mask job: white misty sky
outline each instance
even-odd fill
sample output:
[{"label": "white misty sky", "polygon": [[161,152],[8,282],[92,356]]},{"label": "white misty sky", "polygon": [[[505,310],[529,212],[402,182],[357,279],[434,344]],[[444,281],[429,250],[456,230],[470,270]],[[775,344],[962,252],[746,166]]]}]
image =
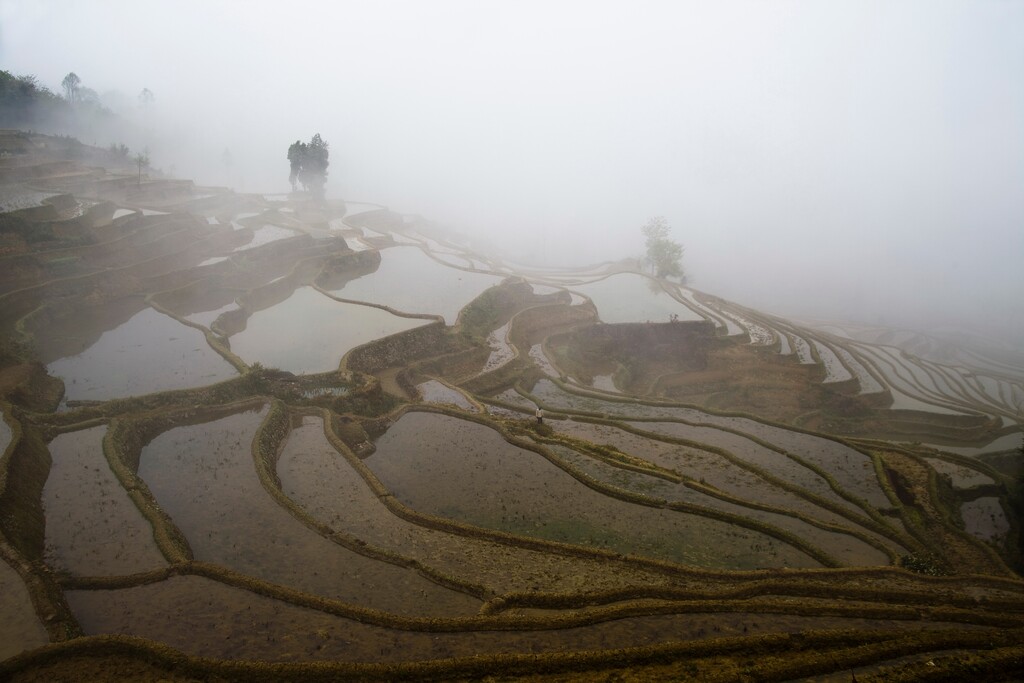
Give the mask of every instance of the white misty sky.
[{"label": "white misty sky", "polygon": [[[651,215],[665,215],[687,249],[685,261],[693,286],[774,312],[921,325],[963,326],[979,323],[1024,342],[1024,2],[974,0],[962,2],[377,2],[63,2],[0,0],[0,68],[36,76],[55,91],[69,70],[102,95],[118,90],[130,108],[144,86],[157,95],[153,112],[130,112],[146,132],[126,142],[150,147],[155,165],[201,181],[268,193],[287,190],[286,145],[319,131],[333,146],[329,196],[384,202],[397,210],[422,214],[488,240],[518,259],[573,263],[633,256],[643,249],[638,227]],[[226,147],[235,161],[229,170],[221,161]]]}]

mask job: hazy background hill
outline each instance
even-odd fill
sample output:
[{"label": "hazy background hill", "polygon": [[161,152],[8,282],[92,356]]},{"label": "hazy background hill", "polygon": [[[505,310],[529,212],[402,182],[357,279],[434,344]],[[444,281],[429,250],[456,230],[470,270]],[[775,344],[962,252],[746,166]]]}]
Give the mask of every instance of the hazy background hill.
[{"label": "hazy background hill", "polygon": [[[1024,275],[1017,262],[1024,251],[1024,134],[1024,4],[999,2],[639,4],[523,3],[500,7],[469,2],[360,4],[191,2],[157,5],[110,1],[99,6],[10,1],[0,4],[0,63],[14,74],[31,74],[53,90],[73,70],[110,110],[132,124],[113,132],[94,125],[82,142],[149,148],[154,165],[198,181],[266,192],[287,190],[287,144],[318,131],[334,145],[328,194],[381,202],[401,211],[420,213],[499,246],[518,260],[584,262],[640,253],[639,227],[652,215],[665,215],[687,249],[686,264],[693,285],[772,312],[931,328],[980,327],[1019,344],[1024,335]],[[137,101],[143,87],[156,94],[148,107]]]}]

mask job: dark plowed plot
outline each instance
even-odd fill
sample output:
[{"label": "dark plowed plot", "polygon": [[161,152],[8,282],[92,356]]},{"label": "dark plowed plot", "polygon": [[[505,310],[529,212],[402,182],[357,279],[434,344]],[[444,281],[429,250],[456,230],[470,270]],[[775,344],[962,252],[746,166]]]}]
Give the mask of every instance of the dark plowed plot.
[{"label": "dark plowed plot", "polygon": [[383,610],[406,614],[474,614],[480,601],[434,584],[410,569],[367,558],[330,541],[304,525],[274,501],[261,484],[254,467],[250,446],[254,433],[267,412],[263,411],[236,414],[210,423],[176,428],[157,437],[143,449],[139,471],[161,506],[186,535],[197,559],[218,563],[242,573],[309,592]]},{"label": "dark plowed plot", "polygon": [[46,515],[45,553],[48,564],[54,569],[81,576],[129,574],[147,571],[165,565],[165,560],[153,540],[153,530],[111,471],[104,455],[102,443],[107,427],[99,426],[86,430],[57,436],[49,445],[52,465],[43,493],[43,504]]},{"label": "dark plowed plot", "polygon": [[48,642],[48,635],[36,615],[28,592],[19,574],[0,559],[0,613],[3,617],[0,621],[0,661],[25,650],[43,645]]},{"label": "dark plowed plot", "polygon": [[371,490],[349,463],[330,446],[323,433],[321,419],[306,417],[301,426],[292,431],[280,457],[277,468],[284,492],[317,520],[335,529],[355,536],[374,546],[409,557],[463,580],[482,584],[497,593],[536,590],[564,592],[658,585],[670,582],[665,575],[607,561],[565,557],[447,533],[413,524],[394,515]]},{"label": "dark plowed plot", "polygon": [[509,444],[496,431],[479,424],[437,414],[408,412],[378,440],[376,453],[365,462],[400,501],[419,511],[507,532],[716,568],[793,567],[817,566],[816,562],[799,552],[782,546],[777,557],[766,557],[754,549],[774,544],[766,535],[713,519],[625,502],[588,488],[538,454]]},{"label": "dark plowed plot", "polygon": [[689,478],[712,486],[734,496],[815,516],[825,521],[843,524],[844,518],[821,508],[794,493],[771,483],[751,471],[737,465],[721,455],[704,450],[657,440],[658,433],[653,429],[658,423],[637,422],[632,425],[637,429],[652,433],[654,438],[634,433],[610,425],[566,421],[551,423],[555,430],[600,445],[611,445],[622,451]]},{"label": "dark plowed plot", "polygon": [[698,422],[725,427],[745,433],[770,443],[804,459],[828,472],[848,491],[877,507],[887,507],[890,503],[878,483],[870,457],[843,444],[825,438],[786,429],[744,418],[718,416],[704,413]]},{"label": "dark plowed plot", "polygon": [[645,431],[714,446],[727,451],[737,458],[789,484],[857,514],[863,514],[863,510],[842,498],[832,490],[827,481],[809,468],[805,467],[783,454],[760,445],[742,436],[709,427],[692,426],[673,422],[635,422],[630,425]]},{"label": "dark plowed plot", "polygon": [[[884,553],[851,535],[823,529],[789,515],[761,510],[738,503],[722,500],[695,490],[681,483],[676,483],[620,468],[563,446],[549,446],[553,453],[606,485],[654,498],[662,498],[671,502],[680,502],[732,515],[748,520],[753,524],[765,524],[793,535],[797,539],[806,541],[846,565],[855,566],[889,565],[888,558]],[[788,543],[787,539],[775,537],[775,542],[768,547],[754,549],[772,557],[778,552],[776,546],[780,543]]]},{"label": "dark plowed plot", "polygon": [[568,629],[528,631],[465,631],[452,633],[400,630],[362,623],[271,599],[200,577],[174,577],[160,583],[113,591],[68,591],[68,601],[87,634],[117,633],[135,635],[159,641],[192,655],[230,659],[384,661],[424,659],[504,653],[534,653],[629,647],[725,635],[765,632],[794,632],[815,628],[943,628],[939,625],[866,619],[733,613],[661,615],[621,619]]}]

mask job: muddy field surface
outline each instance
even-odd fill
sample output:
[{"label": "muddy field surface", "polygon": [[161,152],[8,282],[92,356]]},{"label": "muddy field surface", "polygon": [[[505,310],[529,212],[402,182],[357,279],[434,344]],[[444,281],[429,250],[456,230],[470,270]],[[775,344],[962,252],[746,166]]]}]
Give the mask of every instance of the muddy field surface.
[{"label": "muddy field surface", "polygon": [[[695,614],[663,615],[622,619],[568,629],[531,631],[468,631],[449,633],[406,631],[365,624],[277,601],[198,577],[174,577],[161,583],[115,591],[69,591],[68,600],[87,634],[132,633],[168,644],[189,654],[228,659],[257,659],[275,661],[343,659],[347,661],[392,661],[397,655],[407,660],[518,652],[531,653],[554,652],[570,649],[603,649],[755,632],[795,632],[809,628],[828,628],[851,623],[855,627],[922,628],[914,622],[759,614]],[[925,628],[944,628],[930,623]]]},{"label": "muddy field surface", "polygon": [[5,562],[0,561],[0,613],[4,618],[0,620],[0,660],[13,656],[24,650],[41,646],[49,642],[49,637],[34,611],[30,596],[20,575]]},{"label": "muddy field surface", "polygon": [[781,548],[776,556],[765,556],[755,548],[774,544],[765,535],[712,519],[622,501],[590,489],[536,453],[509,444],[497,432],[481,425],[441,415],[413,412],[405,415],[376,442],[377,451],[365,462],[397,498],[415,510],[502,531],[710,567],[817,566],[816,562],[796,551]]},{"label": "muddy field surface", "polygon": [[[671,502],[680,502],[725,513],[774,527],[810,543],[845,565],[856,566],[878,566],[889,563],[886,554],[849,534],[835,532],[820,528],[808,522],[786,514],[765,511],[705,494],[682,484],[623,469],[565,447],[548,446],[557,456],[608,486]],[[775,544],[763,550],[769,554],[777,553],[775,545],[786,540],[775,537]]]},{"label": "muddy field surface", "polygon": [[319,521],[339,530],[365,540],[368,544],[406,556],[465,580],[479,582],[496,592],[599,590],[639,585],[659,585],[671,583],[670,577],[634,566],[627,567],[603,560],[565,557],[447,533],[408,522],[393,514],[373,492],[354,468],[326,442],[320,418],[304,418],[302,425],[292,431],[279,459],[277,470],[285,493]]},{"label": "muddy field surface", "polygon": [[250,446],[255,432],[265,415],[264,411],[241,413],[210,423],[176,428],[159,436],[143,450],[139,472],[160,504],[187,537],[197,559],[223,565],[249,575],[327,597],[401,614],[457,614],[474,613],[480,601],[440,586],[418,575],[415,571],[360,555],[327,539],[301,523],[273,499],[263,487],[255,471]]},{"label": "muddy field surface", "polygon": [[49,443],[52,465],[43,493],[43,505],[46,516],[45,557],[51,568],[79,576],[123,575],[148,571],[165,565],[166,561],[153,540],[153,530],[110,469],[103,451],[104,425],[85,430],[59,435]]}]

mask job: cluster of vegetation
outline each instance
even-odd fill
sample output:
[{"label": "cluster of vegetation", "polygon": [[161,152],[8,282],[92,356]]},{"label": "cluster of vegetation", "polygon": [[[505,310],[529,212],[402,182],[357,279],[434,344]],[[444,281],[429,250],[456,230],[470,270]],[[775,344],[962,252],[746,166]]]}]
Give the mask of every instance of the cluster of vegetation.
[{"label": "cluster of vegetation", "polygon": [[899,566],[914,572],[931,576],[945,576],[950,574],[950,572],[943,562],[938,558],[929,554],[920,553],[901,556],[899,560]]},{"label": "cluster of vegetation", "polygon": [[324,196],[324,191],[329,163],[329,144],[317,132],[307,144],[298,140],[289,146],[287,157],[290,163],[290,174],[289,179],[294,192],[297,181],[303,185],[304,189],[312,194],[316,198],[321,200]]},{"label": "cluster of vegetation", "polygon": [[683,278],[684,274],[681,263],[684,249],[680,244],[669,238],[670,228],[664,216],[657,216],[650,219],[641,229],[646,241],[646,252],[645,261],[651,268],[653,273],[660,278],[674,277]]},{"label": "cluster of vegetation", "polygon": [[0,71],[0,127],[20,128],[51,127],[63,128],[77,119],[99,120],[106,119],[111,120],[116,117],[110,110],[102,105],[96,90],[81,86],[81,79],[72,72],[61,82],[66,96],[60,96],[41,84],[35,76],[29,75],[18,76],[6,71]]},{"label": "cluster of vegetation", "polygon": [[[34,75],[17,75],[5,70],[0,70],[0,128],[49,131],[81,136],[85,139],[100,137],[110,138],[124,134],[131,125],[111,110],[106,103],[124,100],[120,94],[112,92],[102,96],[95,90],[84,85],[82,79],[74,72],[68,73],[61,82],[59,91],[55,92],[43,84]],[[154,94],[146,87],[138,95],[139,106],[146,107],[155,100]],[[113,156],[127,157],[129,151],[115,144],[111,150]]]},{"label": "cluster of vegetation", "polygon": [[40,85],[34,76],[16,76],[8,71],[0,70],[0,126],[9,127],[31,126],[41,115],[66,110],[68,106],[67,102],[44,86]]}]

